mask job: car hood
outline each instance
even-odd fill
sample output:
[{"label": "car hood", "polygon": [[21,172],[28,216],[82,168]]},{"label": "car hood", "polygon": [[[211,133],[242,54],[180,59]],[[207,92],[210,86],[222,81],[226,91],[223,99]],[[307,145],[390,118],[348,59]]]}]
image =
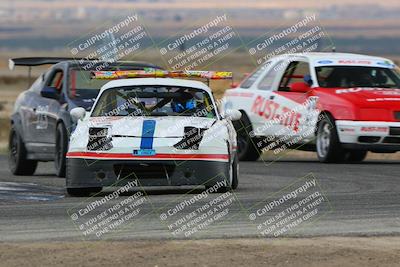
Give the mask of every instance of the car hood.
[{"label": "car hood", "polygon": [[318,88],[317,91],[333,98],[331,99],[338,98],[351,103],[351,104],[359,107],[370,108],[384,108],[393,107],[400,108],[400,89],[384,88],[371,88],[364,87],[360,88]]},{"label": "car hood", "polygon": [[148,131],[153,132],[152,136],[156,138],[165,137],[183,137],[189,128],[195,127],[193,128],[207,129],[211,127],[217,119],[210,118],[177,116],[159,117],[136,117],[131,116],[127,117],[93,117],[89,119],[89,127],[105,127],[110,129],[110,133],[114,136],[139,137],[143,136]]}]

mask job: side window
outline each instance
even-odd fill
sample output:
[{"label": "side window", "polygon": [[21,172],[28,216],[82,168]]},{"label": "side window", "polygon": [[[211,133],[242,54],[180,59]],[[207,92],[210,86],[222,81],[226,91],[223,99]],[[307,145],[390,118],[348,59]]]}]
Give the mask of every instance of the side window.
[{"label": "side window", "polygon": [[265,64],[261,66],[257,69],[242,82],[240,86],[242,88],[246,88],[246,89],[251,87],[254,83],[264,71],[271,63],[272,62],[266,62]]},{"label": "side window", "polygon": [[61,92],[63,83],[63,71],[61,70],[56,70],[53,74],[50,79],[47,83],[47,86],[49,86],[53,87],[57,89],[57,91]]},{"label": "side window", "polygon": [[304,77],[305,75],[309,75],[310,73],[309,63],[301,61],[292,61],[286,69],[280,82],[279,89],[277,90],[282,91],[289,91],[290,89],[290,85],[293,83],[300,82],[304,82]]},{"label": "side window", "polygon": [[263,90],[272,90],[272,86],[276,78],[276,75],[279,74],[279,68],[278,68],[282,62],[283,61],[279,61],[273,66],[271,68],[262,79],[259,83],[258,85],[258,89]]},{"label": "side window", "polygon": [[29,90],[30,90],[38,94],[40,94],[41,88],[42,90],[43,80],[42,75],[38,77],[31,86]]}]

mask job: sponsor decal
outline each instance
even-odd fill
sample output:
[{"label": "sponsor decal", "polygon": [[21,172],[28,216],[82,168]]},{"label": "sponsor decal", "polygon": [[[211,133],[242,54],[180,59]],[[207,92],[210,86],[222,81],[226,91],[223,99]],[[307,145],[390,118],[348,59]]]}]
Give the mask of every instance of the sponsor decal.
[{"label": "sponsor decal", "polygon": [[399,89],[385,88],[381,88],[363,87],[357,87],[355,88],[338,89],[334,92],[336,92],[336,94],[349,93],[355,93],[363,91],[369,91],[375,94],[388,95],[397,95],[400,93]]},{"label": "sponsor decal", "polygon": [[[253,103],[251,110],[253,113],[267,120],[277,120],[280,124],[293,129],[295,131],[297,131],[299,126],[299,121],[302,115],[298,112],[294,112],[289,108],[282,105],[270,99],[266,99],[261,96],[257,96]],[[285,116],[282,115],[285,114]]]},{"label": "sponsor decal", "polygon": [[355,129],[351,128],[340,128],[340,131],[343,132],[355,132]]},{"label": "sponsor decal", "polygon": [[321,64],[331,64],[334,62],[330,60],[321,60],[316,63]]},{"label": "sponsor decal", "polygon": [[43,105],[39,105],[37,108],[36,113],[36,129],[43,130],[47,129],[48,127],[48,120],[49,106],[47,105],[41,106]]},{"label": "sponsor decal", "polygon": [[392,68],[394,67],[394,63],[393,65],[390,61],[385,60],[387,61],[380,61],[375,64],[386,67],[390,67]]},{"label": "sponsor decal", "polygon": [[338,63],[341,64],[350,64],[348,65],[355,64],[371,65],[373,63],[369,60],[351,60],[341,59],[343,60],[338,60]]},{"label": "sponsor decal", "polygon": [[253,97],[253,93],[236,92],[228,92],[224,94],[226,95],[224,96],[237,97]]},{"label": "sponsor decal", "polygon": [[385,134],[388,130],[388,127],[375,127],[371,126],[369,127],[361,127],[361,131],[364,132],[385,132]]}]

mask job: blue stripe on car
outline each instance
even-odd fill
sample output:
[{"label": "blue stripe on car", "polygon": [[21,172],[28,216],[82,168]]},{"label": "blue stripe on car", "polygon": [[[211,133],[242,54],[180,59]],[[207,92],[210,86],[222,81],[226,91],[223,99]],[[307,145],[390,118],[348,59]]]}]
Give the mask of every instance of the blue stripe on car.
[{"label": "blue stripe on car", "polygon": [[156,121],[154,120],[144,120],[143,123],[142,131],[142,135],[140,149],[152,149],[153,147],[153,139],[155,128]]}]

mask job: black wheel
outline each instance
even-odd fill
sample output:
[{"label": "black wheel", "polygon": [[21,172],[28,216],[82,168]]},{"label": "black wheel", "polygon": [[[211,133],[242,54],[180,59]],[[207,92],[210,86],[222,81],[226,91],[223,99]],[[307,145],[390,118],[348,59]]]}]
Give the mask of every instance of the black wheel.
[{"label": "black wheel", "polygon": [[360,162],[364,160],[366,158],[368,151],[366,151],[360,150],[362,151],[356,150],[352,150],[354,151],[348,151],[346,157],[346,161],[351,162]]},{"label": "black wheel", "polygon": [[88,188],[66,188],[68,195],[72,196],[81,197],[86,197],[91,195],[92,194],[98,193],[102,191],[102,187],[92,187]]},{"label": "black wheel", "polygon": [[239,168],[239,164],[237,158],[237,156],[236,155],[232,164],[232,178],[231,187],[233,190],[237,189],[239,181],[238,182]]},{"label": "black wheel", "polygon": [[59,177],[65,177],[66,167],[66,155],[68,147],[68,141],[67,132],[63,123],[59,123],[57,126],[56,132],[56,136],[55,157],[55,163],[56,175]]},{"label": "black wheel", "polygon": [[37,167],[37,161],[27,159],[27,154],[25,146],[22,139],[18,133],[12,125],[10,132],[9,139],[9,155],[8,159],[10,171],[15,175],[33,175]]},{"label": "black wheel", "polygon": [[318,125],[316,145],[317,154],[319,161],[326,163],[330,163],[343,162],[346,157],[346,152],[341,146],[337,133],[337,129],[335,124],[335,120],[329,115],[325,115],[321,120]]},{"label": "black wheel", "polygon": [[259,158],[260,154],[260,150],[256,148],[256,144],[255,139],[250,138],[249,134],[252,130],[251,122],[245,114],[243,114],[240,120],[233,123],[237,134],[238,155],[239,161],[255,161]]},{"label": "black wheel", "polygon": [[237,158],[237,156],[235,156],[235,157],[231,165],[230,164],[229,175],[229,180],[227,181],[228,185],[223,187],[218,188],[217,193],[223,193],[227,192],[231,190],[235,190],[238,186],[238,178],[239,166]]}]

